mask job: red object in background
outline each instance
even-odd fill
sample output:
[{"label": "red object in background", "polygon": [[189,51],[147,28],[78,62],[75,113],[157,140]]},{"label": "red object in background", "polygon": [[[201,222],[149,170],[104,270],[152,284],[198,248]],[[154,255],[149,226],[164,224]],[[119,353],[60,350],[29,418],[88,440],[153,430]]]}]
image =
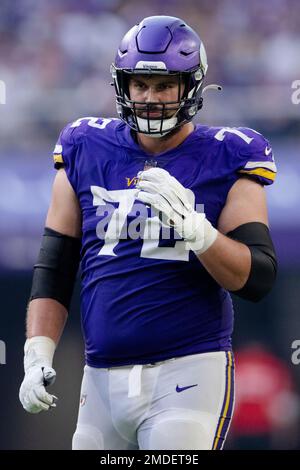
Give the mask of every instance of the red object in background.
[{"label": "red object in background", "polygon": [[274,355],[261,347],[255,345],[241,350],[235,354],[236,370],[236,398],[235,411],[232,426],[232,430],[235,434],[247,436],[263,434],[267,434],[290,425],[294,420],[297,413],[298,404],[295,401],[295,396],[292,377],[288,366]]}]

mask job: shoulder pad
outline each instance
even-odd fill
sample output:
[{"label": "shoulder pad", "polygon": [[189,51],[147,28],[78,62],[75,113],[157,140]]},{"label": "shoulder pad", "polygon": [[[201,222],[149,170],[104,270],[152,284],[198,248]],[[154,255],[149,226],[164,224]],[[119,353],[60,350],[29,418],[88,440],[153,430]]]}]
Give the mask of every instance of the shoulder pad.
[{"label": "shoulder pad", "polygon": [[253,179],[256,180],[262,184],[267,185],[272,184],[274,181],[276,176],[277,170],[271,145],[267,139],[261,134],[252,129],[245,128],[241,128],[241,132],[247,132],[248,136],[252,139],[248,146],[239,147],[239,156],[241,160],[241,167],[238,171],[239,173],[244,174]]},{"label": "shoulder pad", "polygon": [[120,119],[110,118],[88,117],[84,117],[78,119],[73,122],[66,125],[61,132],[53,152],[54,165],[57,169],[66,165],[67,165],[71,153],[75,150],[76,146],[86,139],[90,134],[99,133],[99,129],[103,132],[106,128],[111,123],[115,127],[120,123]]},{"label": "shoulder pad", "polygon": [[234,160],[232,163],[238,173],[245,174],[263,184],[272,184],[275,179],[277,169],[274,160],[272,149],[267,139],[261,134],[250,128],[242,127],[234,128],[227,127],[218,129],[214,137],[220,141],[224,141],[224,143],[231,156]]},{"label": "shoulder pad", "polygon": [[83,117],[78,119],[69,125],[70,130],[75,139],[77,140],[90,134],[94,134],[95,132],[97,135],[100,129],[102,132],[105,130],[109,132],[115,129],[116,125],[118,125],[121,121],[120,119],[114,118],[90,117]]}]

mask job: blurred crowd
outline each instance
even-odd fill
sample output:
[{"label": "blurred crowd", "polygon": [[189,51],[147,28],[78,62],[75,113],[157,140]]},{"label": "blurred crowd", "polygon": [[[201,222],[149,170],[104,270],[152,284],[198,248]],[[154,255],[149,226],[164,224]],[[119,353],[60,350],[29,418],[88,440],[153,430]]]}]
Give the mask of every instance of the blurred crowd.
[{"label": "blurred crowd", "polygon": [[0,107],[2,149],[11,145],[12,136],[18,133],[21,147],[30,150],[45,144],[56,136],[58,129],[68,121],[84,115],[115,115],[114,92],[110,84],[109,67],[121,38],[130,27],[144,17],[156,14],[163,14],[181,17],[199,33],[207,49],[209,66],[208,82],[224,84],[224,97],[215,108],[213,104],[207,115],[208,120],[228,118],[227,126],[235,123],[248,112],[250,125],[255,117],[278,120],[276,127],[295,129],[291,124],[300,112],[291,103],[291,82],[300,78],[300,25],[299,2],[295,0],[253,0],[249,3],[242,0],[187,0],[183,1],[171,0],[145,2],[140,0],[38,0],[0,0],[0,79],[5,81],[7,88],[7,104]]}]

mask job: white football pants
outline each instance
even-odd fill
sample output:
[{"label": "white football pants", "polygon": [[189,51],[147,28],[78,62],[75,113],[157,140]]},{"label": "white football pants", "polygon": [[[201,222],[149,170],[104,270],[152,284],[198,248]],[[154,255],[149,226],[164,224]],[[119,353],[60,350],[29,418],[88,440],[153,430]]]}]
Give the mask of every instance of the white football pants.
[{"label": "white football pants", "polygon": [[184,450],[221,449],[229,427],[234,405],[234,364],[232,352],[211,352],[180,357],[153,364],[104,368],[93,368],[85,365],[82,385],[78,421],[72,444],[73,450],[123,450],[127,449],[158,450]]}]

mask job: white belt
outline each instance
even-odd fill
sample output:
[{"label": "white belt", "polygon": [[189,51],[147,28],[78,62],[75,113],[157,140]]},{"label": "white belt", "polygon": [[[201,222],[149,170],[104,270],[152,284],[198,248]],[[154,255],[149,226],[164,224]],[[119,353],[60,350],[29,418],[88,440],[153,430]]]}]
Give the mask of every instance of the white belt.
[{"label": "white belt", "polygon": [[128,397],[135,397],[140,396],[141,392],[141,377],[143,365],[134,365],[129,373],[128,380]]}]

